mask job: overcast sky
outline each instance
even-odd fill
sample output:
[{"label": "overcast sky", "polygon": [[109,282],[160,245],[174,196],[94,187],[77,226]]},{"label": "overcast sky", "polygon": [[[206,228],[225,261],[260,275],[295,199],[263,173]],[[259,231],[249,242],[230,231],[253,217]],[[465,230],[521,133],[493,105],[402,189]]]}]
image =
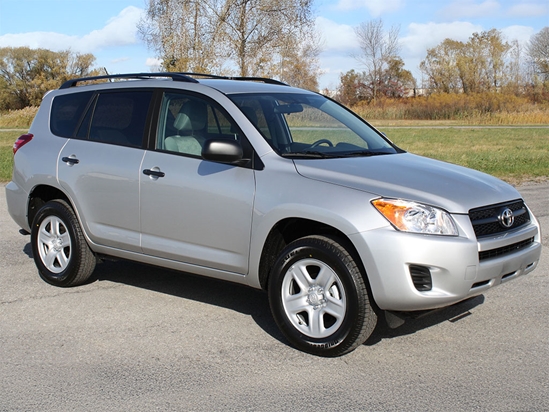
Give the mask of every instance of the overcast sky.
[{"label": "overcast sky", "polygon": [[[401,56],[408,68],[420,82],[419,62],[425,57],[427,49],[435,46],[446,38],[465,41],[474,33],[495,28],[501,30],[508,41],[515,40],[527,42],[530,36],[549,24],[549,0],[316,0],[315,5],[317,28],[323,42],[323,51],[319,58],[323,74],[320,79],[320,87],[335,88],[338,83],[340,73],[353,69],[363,70],[353,55],[359,54],[354,28],[363,22],[378,18],[382,19],[387,29],[394,25],[400,26]],[[76,52],[95,54],[97,67],[104,67],[111,73],[150,71],[157,57],[138,37],[136,25],[144,12],[145,0],[0,0],[0,47],[28,46],[34,48],[44,48],[56,51],[70,49]]]}]

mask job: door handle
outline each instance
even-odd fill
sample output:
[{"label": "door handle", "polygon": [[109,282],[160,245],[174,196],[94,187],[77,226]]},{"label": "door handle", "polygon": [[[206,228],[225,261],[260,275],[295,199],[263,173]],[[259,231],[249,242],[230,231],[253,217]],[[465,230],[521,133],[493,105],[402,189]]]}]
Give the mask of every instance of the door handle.
[{"label": "door handle", "polygon": [[66,163],[67,163],[71,166],[79,163],[79,159],[78,159],[74,157],[63,157],[61,160]]},{"label": "door handle", "polygon": [[152,176],[157,178],[166,176],[165,175],[165,173],[160,171],[148,169],[144,169],[142,173],[148,176]]}]

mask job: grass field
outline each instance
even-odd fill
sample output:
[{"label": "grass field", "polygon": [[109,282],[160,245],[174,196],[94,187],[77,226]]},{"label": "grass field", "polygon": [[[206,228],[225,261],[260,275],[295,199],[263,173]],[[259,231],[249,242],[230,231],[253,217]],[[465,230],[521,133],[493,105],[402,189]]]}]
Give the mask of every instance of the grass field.
[{"label": "grass field", "polygon": [[[397,145],[410,152],[476,169],[496,176],[514,184],[518,184],[526,181],[549,180],[549,128],[531,128],[509,127],[494,128],[478,127],[457,127],[439,128],[443,123],[422,122],[420,127],[402,127],[394,128],[395,122],[389,124],[372,122]],[[27,130],[13,131],[0,130],[0,182],[6,182],[11,179],[12,167],[12,146],[16,138]]]},{"label": "grass field", "polygon": [[480,127],[470,128],[386,128],[380,127],[392,141],[400,147],[410,152],[476,169],[493,175],[512,183],[549,179],[549,128],[484,128]]},{"label": "grass field", "polygon": [[16,131],[4,131],[0,129],[0,182],[5,182],[10,180],[12,175],[13,155],[13,144],[17,138],[17,137],[26,132],[26,130]]}]

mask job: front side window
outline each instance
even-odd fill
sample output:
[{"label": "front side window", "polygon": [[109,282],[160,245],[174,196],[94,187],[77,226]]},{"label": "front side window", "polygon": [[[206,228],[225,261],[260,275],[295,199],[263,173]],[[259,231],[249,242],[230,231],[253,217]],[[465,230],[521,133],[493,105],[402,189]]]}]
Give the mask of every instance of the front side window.
[{"label": "front side window", "polygon": [[277,153],[285,157],[321,158],[334,157],[367,156],[398,153],[398,149],[361,119],[338,104],[320,95],[280,93],[263,94],[242,94],[229,96],[239,107]]},{"label": "front side window", "polygon": [[153,91],[121,91],[101,93],[97,97],[95,103],[88,112],[77,134],[78,137],[95,141],[133,147],[142,147],[148,113]]},{"label": "front side window", "polygon": [[206,140],[217,139],[238,140],[245,146],[244,140],[232,121],[216,106],[210,102],[197,96],[176,92],[166,92],[163,97],[158,126],[156,149],[194,156],[201,156],[202,148]]}]

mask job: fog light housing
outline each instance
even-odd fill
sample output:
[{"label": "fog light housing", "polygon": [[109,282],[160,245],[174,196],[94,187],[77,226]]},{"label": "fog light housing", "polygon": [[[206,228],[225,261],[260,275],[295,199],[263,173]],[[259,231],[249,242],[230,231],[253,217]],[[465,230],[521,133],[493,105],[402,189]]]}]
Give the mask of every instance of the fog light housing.
[{"label": "fog light housing", "polygon": [[432,290],[432,277],[429,268],[423,266],[415,265],[410,265],[409,268],[411,278],[413,283],[415,287],[418,291],[423,292]]}]

